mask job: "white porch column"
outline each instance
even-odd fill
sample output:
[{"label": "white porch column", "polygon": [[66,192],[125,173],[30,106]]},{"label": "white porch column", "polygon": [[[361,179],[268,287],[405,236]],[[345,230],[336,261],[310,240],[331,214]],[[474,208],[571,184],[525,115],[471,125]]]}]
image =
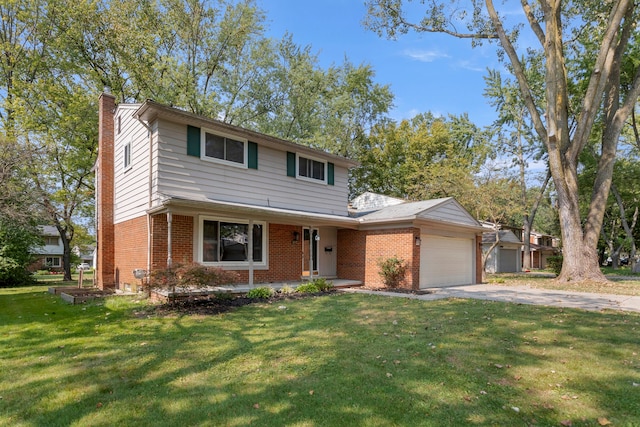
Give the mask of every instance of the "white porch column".
[{"label": "white porch column", "polygon": [[172,265],[172,214],[171,212],[167,212],[167,223],[168,227],[167,246],[167,267],[171,267]]},{"label": "white porch column", "polygon": [[248,255],[247,253],[249,264],[249,285],[253,287],[254,281],[254,271],[253,248],[253,226],[254,228],[253,220],[249,220],[248,240],[247,245],[248,243],[248,251],[247,249]]}]

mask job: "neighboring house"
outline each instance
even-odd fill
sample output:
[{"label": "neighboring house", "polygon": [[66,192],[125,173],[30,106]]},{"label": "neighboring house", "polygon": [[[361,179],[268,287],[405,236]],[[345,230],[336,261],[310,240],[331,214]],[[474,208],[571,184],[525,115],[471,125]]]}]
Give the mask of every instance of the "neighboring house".
[{"label": "neighboring house", "polygon": [[352,201],[351,211],[367,211],[362,215],[351,215],[348,206],[348,170],[358,164],[351,160],[153,102],[115,105],[115,97],[104,93],[99,100],[99,151],[96,166],[96,203],[97,235],[96,280],[100,288],[127,288],[141,282],[132,274],[135,269],[152,270],[175,264],[195,262],[237,271],[243,282],[248,284],[296,281],[315,276],[354,280],[373,286],[382,285],[377,261],[397,255],[409,264],[404,287],[413,288],[475,283],[481,280],[480,249],[482,227],[473,217],[451,198],[409,203],[384,196],[369,196],[381,202],[373,205],[360,199]]},{"label": "neighboring house", "polygon": [[547,266],[547,259],[551,256],[555,256],[560,254],[559,239],[556,237],[532,231],[530,235],[530,245],[531,267],[538,269],[545,269]]},{"label": "neighboring house", "polygon": [[84,264],[88,264],[90,267],[94,267],[95,249],[95,245],[91,245],[81,248],[78,246],[73,246],[72,252],[80,259],[80,263]]},{"label": "neighboring house", "polygon": [[62,271],[64,268],[63,260],[64,248],[58,229],[54,226],[38,226],[44,245],[33,249],[33,253],[36,259],[29,268],[31,270],[38,270],[45,269],[53,271]]},{"label": "neighboring house", "polygon": [[[522,271],[522,249],[523,243],[521,239],[521,229],[505,226],[498,224],[483,222],[483,226],[489,229],[483,233],[482,242],[483,254],[486,254],[490,249],[485,266],[485,271],[489,273],[509,273]],[[496,246],[496,239],[500,240]]]}]

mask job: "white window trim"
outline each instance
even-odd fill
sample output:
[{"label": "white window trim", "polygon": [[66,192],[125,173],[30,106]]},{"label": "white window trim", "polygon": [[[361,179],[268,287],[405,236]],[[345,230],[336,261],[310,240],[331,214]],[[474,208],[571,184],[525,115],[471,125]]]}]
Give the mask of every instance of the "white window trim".
[{"label": "white window trim", "polygon": [[[326,160],[302,154],[296,153],[296,165],[295,163],[296,170],[296,178],[305,181],[320,184],[328,185],[328,163]],[[317,161],[315,162],[323,163],[324,167],[324,180],[321,180],[309,177],[306,177],[299,174],[299,161],[300,157],[310,160]]]},{"label": "white window trim", "polygon": [[[52,268],[61,267],[62,265],[61,258],[58,256],[46,256],[44,260],[45,262],[45,266],[52,267]],[[47,258],[51,258],[52,262],[53,261],[50,266],[48,262],[47,263]],[[57,261],[57,265],[56,263],[55,261]]]},{"label": "white window trim", "polygon": [[[201,160],[244,169],[248,169],[248,140],[237,136],[205,128],[201,128]],[[207,133],[235,140],[243,143],[243,163],[240,163],[208,156],[206,154],[206,135]]]},{"label": "white window trim", "polygon": [[[123,171],[125,172],[131,169],[132,167],[132,142],[130,138],[124,145],[123,148]],[[127,164],[127,160],[128,158],[128,162]],[[127,155],[128,152],[128,157]]]},{"label": "white window trim", "polygon": [[[203,234],[204,226],[204,221],[212,221],[245,224],[249,225],[249,220],[216,216],[207,216],[201,215],[198,222],[197,251],[197,257],[198,263],[206,266],[225,267],[236,270],[245,270],[249,269],[249,261],[229,261],[207,262],[203,261],[203,248],[204,238]],[[268,227],[268,223],[264,221],[257,221],[253,220],[253,225],[262,225],[263,229],[262,250],[262,261],[254,261],[253,264],[255,270],[263,270],[268,269],[268,236],[269,232]]]}]

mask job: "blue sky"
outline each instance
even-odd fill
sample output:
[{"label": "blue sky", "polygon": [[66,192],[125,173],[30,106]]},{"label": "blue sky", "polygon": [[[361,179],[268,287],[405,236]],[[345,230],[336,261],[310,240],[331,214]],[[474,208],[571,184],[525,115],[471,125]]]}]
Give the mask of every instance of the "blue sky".
[{"label": "blue sky", "polygon": [[486,68],[501,68],[492,45],[472,49],[470,41],[437,34],[409,34],[401,36],[395,41],[387,40],[361,26],[367,10],[361,0],[258,0],[258,5],[266,12],[270,35],[279,39],[286,32],[291,33],[295,42],[303,46],[310,45],[312,52],[317,54],[323,67],[343,63],[345,56],[354,64],[370,64],[376,72],[376,81],[381,84],[388,84],[395,96],[395,107],[391,114],[394,119],[410,118],[416,114],[429,111],[438,115],[469,113],[470,120],[478,125],[488,125],[495,119],[496,113],[483,96]]}]

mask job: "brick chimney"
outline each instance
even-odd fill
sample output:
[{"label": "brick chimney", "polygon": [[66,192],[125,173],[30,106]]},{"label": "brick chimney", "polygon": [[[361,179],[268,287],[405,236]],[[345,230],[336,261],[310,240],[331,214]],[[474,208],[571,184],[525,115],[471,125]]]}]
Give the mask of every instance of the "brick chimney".
[{"label": "brick chimney", "polygon": [[114,126],[115,98],[112,94],[104,92],[99,99],[99,122],[98,157],[96,165],[96,220],[97,242],[96,283],[101,290],[116,288],[114,269],[114,144]]}]

